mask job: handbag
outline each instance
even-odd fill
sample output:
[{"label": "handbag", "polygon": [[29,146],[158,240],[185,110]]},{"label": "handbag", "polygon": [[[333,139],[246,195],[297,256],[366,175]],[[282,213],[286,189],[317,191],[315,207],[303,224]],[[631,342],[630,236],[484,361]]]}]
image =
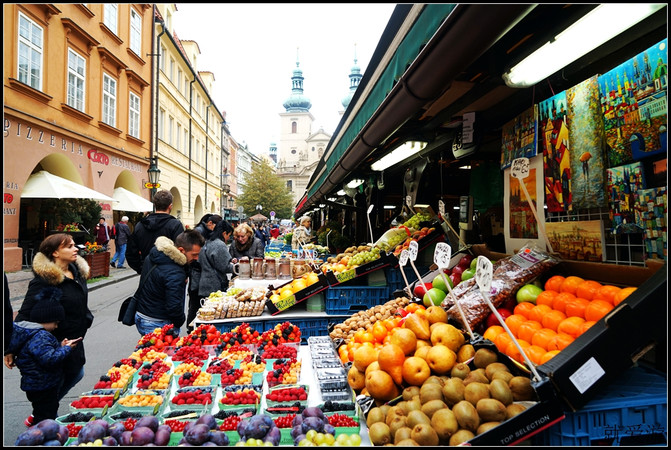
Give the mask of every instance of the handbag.
[{"label": "handbag", "polygon": [[118,321],[125,325],[130,326],[135,325],[135,316],[137,309],[137,298],[143,284],[143,283],[148,277],[151,272],[156,266],[155,263],[151,268],[146,274],[146,276],[143,275],[140,280],[138,287],[134,295],[131,296],[124,300],[121,305],[118,316]]}]

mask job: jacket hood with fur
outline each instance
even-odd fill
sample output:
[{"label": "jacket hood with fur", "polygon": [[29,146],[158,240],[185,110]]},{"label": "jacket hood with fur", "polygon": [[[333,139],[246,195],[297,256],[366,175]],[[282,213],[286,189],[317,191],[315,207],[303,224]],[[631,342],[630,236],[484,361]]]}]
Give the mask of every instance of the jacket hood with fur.
[{"label": "jacket hood with fur", "polygon": [[[65,280],[65,275],[58,265],[42,253],[38,251],[33,260],[32,269],[34,273],[44,279],[48,284],[56,286],[60,285]],[[74,263],[83,278],[87,279],[90,271],[90,267],[86,261],[82,256],[77,255],[77,259]]]},{"label": "jacket hood with fur", "polygon": [[187,264],[187,259],[185,255],[179,251],[179,249],[174,245],[173,241],[166,237],[162,236],[156,239],[155,244],[156,249],[168,257],[178,265],[183,266]]}]

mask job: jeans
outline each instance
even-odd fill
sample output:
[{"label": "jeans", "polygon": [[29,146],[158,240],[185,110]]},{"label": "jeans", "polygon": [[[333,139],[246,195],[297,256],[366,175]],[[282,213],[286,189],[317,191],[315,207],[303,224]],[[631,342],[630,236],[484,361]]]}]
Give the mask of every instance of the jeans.
[{"label": "jeans", "polygon": [[[136,327],[141,336],[153,332],[155,328],[161,328],[165,325],[173,323],[162,319],[152,318],[138,312],[136,312],[135,317]],[[177,333],[179,334],[180,329],[176,328]]]},{"label": "jeans", "polygon": [[112,259],[111,258],[111,262],[115,263],[118,261],[118,266],[123,266],[123,265],[125,261],[125,256],[127,245],[128,244],[117,244],[116,247],[116,251]]},{"label": "jeans", "polygon": [[69,393],[68,392],[84,377],[84,366],[64,367],[64,378],[58,393],[58,402]]}]

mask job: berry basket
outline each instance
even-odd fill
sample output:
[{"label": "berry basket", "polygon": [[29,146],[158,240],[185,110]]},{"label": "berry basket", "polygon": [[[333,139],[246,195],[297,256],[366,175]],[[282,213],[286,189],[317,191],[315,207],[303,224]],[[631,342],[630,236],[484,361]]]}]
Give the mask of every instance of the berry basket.
[{"label": "berry basket", "polygon": [[[188,386],[176,389],[171,392],[171,396],[166,401],[166,405],[164,412],[178,411],[183,410],[194,410],[201,414],[210,411],[217,395],[218,386]],[[209,396],[209,402],[204,403]]]},{"label": "berry basket", "polygon": [[300,385],[292,384],[290,385],[279,385],[269,388],[268,393],[265,397],[267,407],[271,407],[291,405],[297,402],[303,406],[307,406],[307,401],[309,393],[309,385]]}]

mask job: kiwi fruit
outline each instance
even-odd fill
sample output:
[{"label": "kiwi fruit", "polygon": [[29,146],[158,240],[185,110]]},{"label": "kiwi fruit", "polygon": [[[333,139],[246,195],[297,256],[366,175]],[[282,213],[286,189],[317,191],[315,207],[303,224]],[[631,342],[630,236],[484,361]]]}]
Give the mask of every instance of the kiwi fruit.
[{"label": "kiwi fruit", "polygon": [[461,363],[470,360],[475,355],[475,350],[472,344],[463,344],[457,352],[457,362]]},{"label": "kiwi fruit", "polygon": [[512,392],[507,382],[501,379],[495,379],[490,382],[489,387],[490,397],[499,400],[503,404],[507,406],[513,402],[513,397]]},{"label": "kiwi fruit", "polygon": [[407,439],[411,439],[411,433],[412,429],[406,426],[405,426],[396,430],[396,431],[394,435],[394,444],[398,446],[399,442]]},{"label": "kiwi fruit", "polygon": [[456,363],[452,368],[450,373],[451,377],[457,377],[463,380],[471,372],[470,368],[467,364],[463,363]]},{"label": "kiwi fruit", "polygon": [[388,444],[392,442],[392,438],[389,426],[382,422],[375,422],[369,429],[369,438],[371,443],[376,446],[380,446]]},{"label": "kiwi fruit", "polygon": [[472,371],[465,377],[463,381],[465,385],[468,385],[469,383],[476,382],[487,384],[489,383],[489,379],[486,376],[484,369],[477,369]]},{"label": "kiwi fruit", "polygon": [[432,400],[422,405],[421,411],[425,414],[431,419],[434,413],[439,410],[448,407],[444,401],[436,399],[437,400]]},{"label": "kiwi fruit", "polygon": [[396,416],[401,416],[405,417],[406,416],[403,410],[397,406],[396,405],[391,407],[387,414],[385,418],[385,422],[388,426]]},{"label": "kiwi fruit", "polygon": [[384,405],[380,405],[379,407],[383,412],[386,418],[386,415],[391,408],[391,405],[387,404],[382,404]]},{"label": "kiwi fruit", "polygon": [[461,428],[463,428],[475,432],[480,424],[480,418],[475,406],[464,399],[453,406],[452,410]]},{"label": "kiwi fruit", "polygon": [[432,424],[425,424],[417,424],[412,430],[411,435],[411,439],[418,443],[421,446],[437,446],[439,442],[439,438],[438,435],[431,425]]},{"label": "kiwi fruit", "polygon": [[420,390],[419,386],[409,386],[404,389],[402,393],[403,400],[407,401],[412,399],[414,395],[419,395]]},{"label": "kiwi fruit", "polygon": [[475,406],[480,399],[486,398],[490,398],[490,394],[489,390],[488,385],[483,383],[477,382],[473,382],[465,386],[464,395],[464,399],[469,402]]},{"label": "kiwi fruit", "polygon": [[420,401],[422,405],[426,403],[431,400],[440,399],[438,400],[443,400],[443,395],[442,391],[443,387],[440,383],[424,383],[420,389]]},{"label": "kiwi fruit", "polygon": [[405,407],[406,414],[413,410],[417,410],[421,409],[422,405],[419,396],[415,396],[410,400],[406,402],[406,409]]},{"label": "kiwi fruit", "polygon": [[451,407],[460,401],[464,400],[464,396],[465,386],[463,382],[460,378],[450,378],[450,380],[443,386],[442,391],[443,397],[446,404]]},{"label": "kiwi fruit", "polygon": [[485,371],[487,378],[491,381],[495,372],[500,370],[504,371],[509,372],[509,368],[503,363],[499,362],[495,362],[486,366]]},{"label": "kiwi fruit", "polygon": [[493,428],[494,428],[500,424],[500,422],[494,421],[490,422],[486,422],[481,424],[476,431],[476,435],[479,435],[488,431]]},{"label": "kiwi fruit", "polygon": [[509,384],[510,378],[511,380],[514,376],[511,372],[500,370],[496,371],[492,374],[492,380],[497,379],[498,379],[502,380]]},{"label": "kiwi fruit", "polygon": [[388,425],[390,431],[390,435],[395,437],[396,432],[400,429],[404,427],[408,427],[406,425],[407,418],[403,416],[397,416],[392,419],[392,420]]},{"label": "kiwi fruit", "polygon": [[421,424],[430,425],[431,420],[425,413],[421,411],[413,411],[407,416],[406,423],[409,428],[414,428],[416,425]]},{"label": "kiwi fruit", "polygon": [[496,353],[490,349],[484,348],[479,348],[475,353],[473,357],[473,363],[476,368],[485,368],[492,363],[497,362],[498,358]]},{"label": "kiwi fruit", "polygon": [[498,400],[490,398],[483,398],[478,401],[476,405],[476,409],[480,418],[484,422],[491,422],[495,421],[498,422],[506,420],[506,406]]},{"label": "kiwi fruit", "polygon": [[511,404],[506,406],[506,420],[509,419],[526,410],[526,408],[524,405],[517,403],[513,403]]},{"label": "kiwi fruit", "polygon": [[419,446],[419,444],[412,439],[411,438],[407,438],[395,443],[394,445],[397,446],[401,447],[414,446]]},{"label": "kiwi fruit", "polygon": [[369,428],[373,423],[380,422],[385,422],[385,413],[382,408],[378,407],[374,407],[369,410],[366,420],[366,423]]},{"label": "kiwi fruit", "polygon": [[407,408],[407,401],[403,401],[405,400],[398,402],[395,406],[401,410],[402,410],[405,415],[409,412]]},{"label": "kiwi fruit", "polygon": [[458,430],[459,425],[453,412],[448,407],[435,412],[431,418],[431,425],[437,433],[441,441],[447,442],[450,436]]},{"label": "kiwi fruit", "polygon": [[465,429],[460,429],[451,436],[449,440],[449,446],[456,446],[472,439],[476,436],[474,434],[472,431]]},{"label": "kiwi fruit", "polygon": [[531,385],[531,381],[529,378],[521,376],[514,376],[509,382],[509,386],[511,390],[515,401],[520,401],[533,400],[535,396],[535,391]]},{"label": "kiwi fruit", "polygon": [[424,381],[423,385],[431,383],[436,383],[440,385],[442,387],[444,383],[444,381],[440,376],[436,375],[431,375]]}]

